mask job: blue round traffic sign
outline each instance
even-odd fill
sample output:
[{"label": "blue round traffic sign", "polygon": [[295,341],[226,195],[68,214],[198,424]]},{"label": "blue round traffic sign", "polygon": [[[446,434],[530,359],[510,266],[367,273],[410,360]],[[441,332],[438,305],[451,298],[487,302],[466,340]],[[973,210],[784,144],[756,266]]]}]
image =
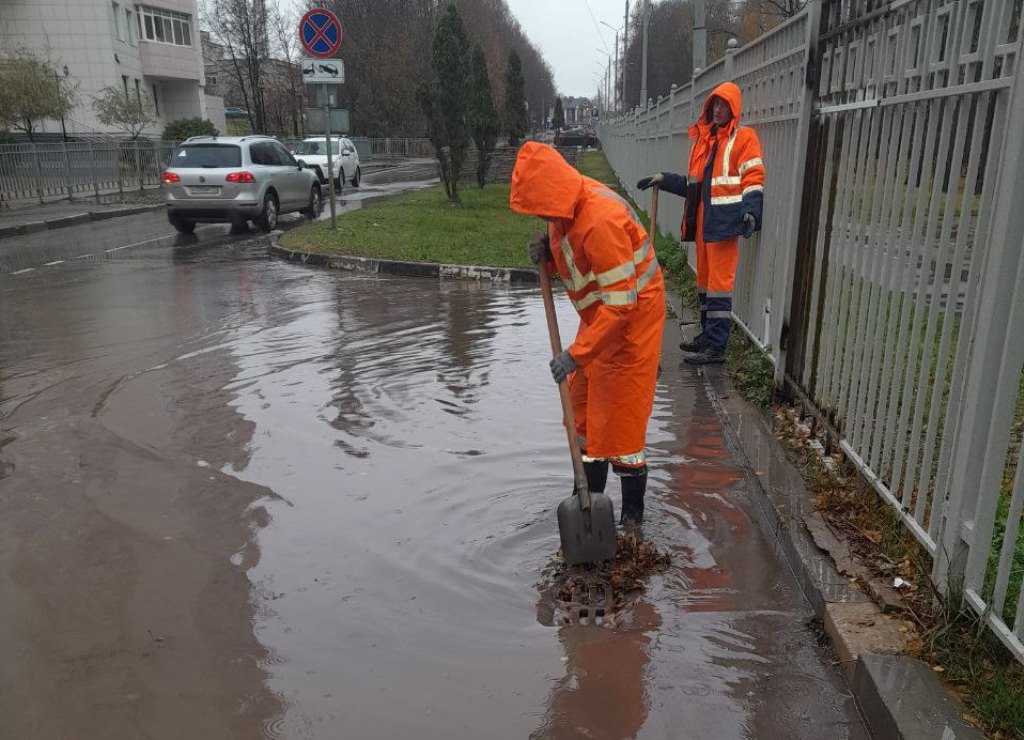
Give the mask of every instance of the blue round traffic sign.
[{"label": "blue round traffic sign", "polygon": [[339,52],[342,40],[342,26],[337,17],[331,11],[315,8],[304,14],[299,25],[299,39],[304,50],[312,56],[319,58],[326,59],[335,57]]}]

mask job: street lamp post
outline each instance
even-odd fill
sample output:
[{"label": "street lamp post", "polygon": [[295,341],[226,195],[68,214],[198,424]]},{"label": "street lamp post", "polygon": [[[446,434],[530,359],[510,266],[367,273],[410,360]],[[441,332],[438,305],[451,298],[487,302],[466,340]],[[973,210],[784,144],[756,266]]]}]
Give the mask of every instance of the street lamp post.
[{"label": "street lamp post", "polygon": [[[63,112],[63,106],[60,99],[61,95],[60,79],[57,71],[54,71],[56,93],[57,97],[58,105],[60,109],[60,117],[63,141],[66,142],[67,138],[64,115]],[[69,68],[65,64],[62,70],[65,78],[69,77]]]},{"label": "street lamp post", "polygon": [[641,74],[641,81],[640,106],[646,105],[648,93],[648,45],[650,14],[650,4],[649,0],[643,0],[644,4],[643,9],[642,28],[643,26],[642,47]]},{"label": "street lamp post", "polygon": [[[623,104],[625,99],[625,62],[626,40],[626,31],[625,26],[621,29],[615,27],[604,21],[599,22],[615,32],[615,59],[612,76],[613,83],[617,89],[620,74],[622,78],[622,98]],[[620,56],[619,37],[619,32],[623,32],[623,42]],[[616,93],[614,102],[618,111],[618,96]],[[627,19],[628,17],[628,1],[627,3]]]}]

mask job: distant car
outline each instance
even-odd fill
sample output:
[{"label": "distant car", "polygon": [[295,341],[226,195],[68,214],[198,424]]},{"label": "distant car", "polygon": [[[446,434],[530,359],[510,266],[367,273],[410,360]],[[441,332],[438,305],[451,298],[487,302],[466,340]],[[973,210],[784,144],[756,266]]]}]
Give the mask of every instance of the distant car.
[{"label": "distant car", "polygon": [[231,222],[234,227],[244,227],[251,220],[267,233],[276,228],[280,214],[299,211],[312,220],[320,216],[323,202],[321,184],[315,172],[297,161],[278,140],[264,136],[225,137],[199,136],[188,139],[176,149],[162,179],[169,222],[181,233],[192,233],[199,222]]},{"label": "distant car", "polygon": [[[348,138],[331,136],[333,179],[338,193],[342,190],[346,181],[358,188],[361,182],[361,167],[359,155],[353,143]],[[328,173],[326,137],[309,137],[302,141],[295,150],[294,155],[316,171],[322,182],[326,182]]]}]

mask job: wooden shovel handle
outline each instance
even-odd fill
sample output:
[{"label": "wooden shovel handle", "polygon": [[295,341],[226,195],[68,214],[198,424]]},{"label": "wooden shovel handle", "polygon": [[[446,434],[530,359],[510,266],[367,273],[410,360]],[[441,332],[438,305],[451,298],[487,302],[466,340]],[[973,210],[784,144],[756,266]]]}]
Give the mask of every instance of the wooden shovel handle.
[{"label": "wooden shovel handle", "polygon": [[651,207],[649,227],[649,237],[652,249],[653,250],[655,246],[655,237],[658,227],[658,204],[659,188],[657,184],[652,187],[652,193],[651,197],[652,201]]},{"label": "wooden shovel handle", "polygon": [[[575,482],[575,493],[580,496],[581,509],[586,510],[590,508],[590,496],[576,432],[575,417],[570,394],[568,379],[558,384],[563,414],[563,422],[565,427],[573,465]],[[553,357],[558,355],[563,351],[557,322],[550,278],[546,260],[542,260],[538,267],[539,278]]]}]

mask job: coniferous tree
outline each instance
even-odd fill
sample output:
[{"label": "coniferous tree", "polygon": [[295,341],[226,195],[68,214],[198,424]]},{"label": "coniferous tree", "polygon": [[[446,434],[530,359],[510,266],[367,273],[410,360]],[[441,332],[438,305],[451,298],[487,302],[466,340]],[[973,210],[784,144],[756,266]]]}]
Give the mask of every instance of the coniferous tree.
[{"label": "coniferous tree", "polygon": [[562,128],[564,128],[565,122],[565,118],[563,105],[561,97],[557,97],[555,103],[552,123],[555,130],[556,139],[557,138]]},{"label": "coniferous tree", "polygon": [[418,90],[417,97],[428,120],[430,136],[437,150],[442,179],[449,199],[453,202],[459,202],[458,188],[462,169],[466,156],[470,135],[469,123],[471,102],[470,88],[466,85],[470,70],[470,59],[468,38],[456,5],[451,2],[442,15],[434,37],[432,62],[434,81]]},{"label": "coniferous tree", "polygon": [[477,149],[478,159],[476,174],[478,186],[483,189],[496,144],[499,128],[498,114],[495,107],[491,83],[488,75],[486,57],[483,49],[478,43],[473,50],[472,64],[471,109],[471,134]]},{"label": "coniferous tree", "polygon": [[525,93],[525,80],[522,69],[522,60],[514,48],[509,54],[505,77],[505,128],[508,133],[510,146],[516,147],[528,131],[528,122]]}]

